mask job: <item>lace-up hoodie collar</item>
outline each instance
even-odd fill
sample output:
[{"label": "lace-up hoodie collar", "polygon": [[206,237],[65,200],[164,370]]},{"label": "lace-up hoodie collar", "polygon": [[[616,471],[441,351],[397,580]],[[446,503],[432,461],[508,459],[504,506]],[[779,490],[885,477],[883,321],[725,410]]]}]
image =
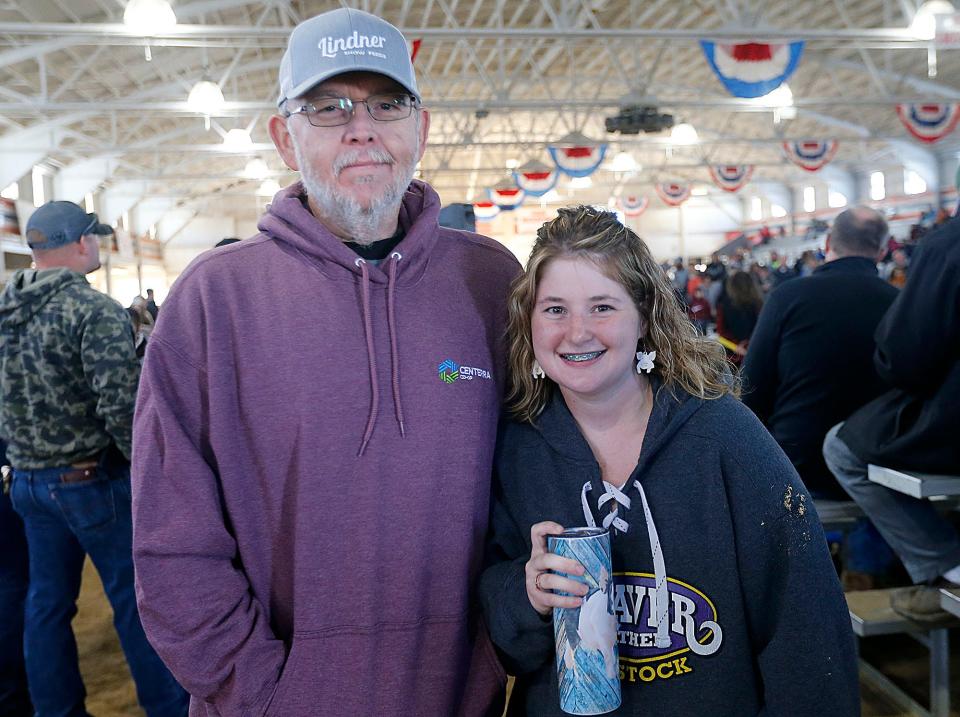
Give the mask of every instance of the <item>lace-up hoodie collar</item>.
[{"label": "lace-up hoodie collar", "polygon": [[[639,511],[631,511],[631,494],[638,494],[641,502],[642,514],[652,555],[657,597],[655,603],[657,607],[655,644],[658,648],[670,646],[668,611],[670,602],[665,556],[660,544],[658,532],[641,482],[646,470],[659,452],[702,405],[702,401],[684,394],[679,398],[663,387],[658,378],[650,377],[654,403],[637,466],[625,484],[618,488],[595,477],[583,483],[579,497],[586,526],[610,528],[614,540],[618,532],[625,533],[634,525],[641,530]],[[584,473],[593,476],[601,475],[594,455],[560,394],[557,390],[544,412],[543,419],[534,426],[554,450],[572,460],[589,465],[592,469]]]}]

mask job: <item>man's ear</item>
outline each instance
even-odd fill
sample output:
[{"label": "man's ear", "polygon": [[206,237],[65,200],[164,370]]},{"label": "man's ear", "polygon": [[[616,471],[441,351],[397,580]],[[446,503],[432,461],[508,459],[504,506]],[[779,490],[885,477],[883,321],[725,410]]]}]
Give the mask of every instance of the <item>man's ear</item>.
[{"label": "man's ear", "polygon": [[268,121],[268,130],[271,138],[279,154],[287,167],[294,171],[299,171],[299,168],[294,149],[294,142],[287,124],[289,119],[275,113]]},{"label": "man's ear", "polygon": [[419,135],[419,155],[417,158],[418,163],[422,158],[426,148],[426,144],[429,132],[430,122],[430,112],[425,109],[420,109]]}]

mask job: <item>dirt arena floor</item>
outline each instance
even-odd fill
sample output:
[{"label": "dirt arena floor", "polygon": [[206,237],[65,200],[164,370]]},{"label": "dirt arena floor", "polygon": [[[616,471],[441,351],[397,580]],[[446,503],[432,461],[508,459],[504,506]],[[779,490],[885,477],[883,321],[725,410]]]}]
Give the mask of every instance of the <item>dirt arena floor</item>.
[{"label": "dirt arena floor", "polygon": [[[96,572],[88,560],[85,568],[83,585],[79,602],[79,612],[74,622],[80,655],[81,668],[88,692],[87,709],[95,717],[143,717],[144,713],[138,708],[134,688],[112,624],[112,614]],[[927,658],[924,648],[906,636],[868,639],[861,647],[863,655],[899,684],[910,688],[913,698],[925,704],[927,699]],[[901,711],[868,686],[862,686],[863,717],[907,717],[907,713]],[[952,694],[954,705],[951,715],[960,716],[960,631],[954,631],[951,660],[954,680]]]}]

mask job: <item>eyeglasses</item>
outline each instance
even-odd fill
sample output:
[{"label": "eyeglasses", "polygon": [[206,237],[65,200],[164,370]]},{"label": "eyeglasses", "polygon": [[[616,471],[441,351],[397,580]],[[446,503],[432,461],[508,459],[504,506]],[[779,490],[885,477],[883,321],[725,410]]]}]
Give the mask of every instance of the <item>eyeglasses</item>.
[{"label": "eyeglasses", "polygon": [[305,104],[287,112],[286,117],[296,114],[303,114],[314,127],[330,127],[344,125],[350,122],[357,104],[363,104],[372,119],[382,122],[395,121],[408,118],[417,104],[416,98],[406,94],[383,94],[370,96],[364,100],[355,100],[345,97],[326,97],[320,98],[309,104]]}]

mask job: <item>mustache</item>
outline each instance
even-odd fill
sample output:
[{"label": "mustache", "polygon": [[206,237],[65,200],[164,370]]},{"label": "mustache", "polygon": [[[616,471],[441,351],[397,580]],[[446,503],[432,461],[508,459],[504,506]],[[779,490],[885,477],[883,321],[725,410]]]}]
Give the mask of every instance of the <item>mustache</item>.
[{"label": "mustache", "polygon": [[356,164],[370,162],[393,165],[397,162],[390,153],[385,150],[379,149],[371,149],[365,151],[355,150],[346,152],[338,156],[333,163],[333,172],[337,177],[344,168]]}]

